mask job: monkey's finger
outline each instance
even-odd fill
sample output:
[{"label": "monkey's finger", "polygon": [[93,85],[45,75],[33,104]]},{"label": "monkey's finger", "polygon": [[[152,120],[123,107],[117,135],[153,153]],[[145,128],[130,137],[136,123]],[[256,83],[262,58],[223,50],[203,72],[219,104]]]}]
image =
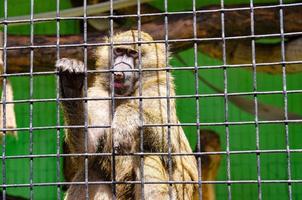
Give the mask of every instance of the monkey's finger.
[{"label": "monkey's finger", "polygon": [[71,73],[84,73],[85,69],[84,68],[84,63],[81,61],[75,59],[63,58],[58,60],[57,60],[56,64],[56,68],[58,68],[59,72],[63,72],[65,71]]}]

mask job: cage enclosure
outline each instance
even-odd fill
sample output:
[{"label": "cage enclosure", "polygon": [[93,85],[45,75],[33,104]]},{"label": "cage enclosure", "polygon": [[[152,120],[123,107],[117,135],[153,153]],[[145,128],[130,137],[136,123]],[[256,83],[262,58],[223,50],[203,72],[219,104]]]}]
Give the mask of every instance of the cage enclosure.
[{"label": "cage enclosure", "polygon": [[[91,199],[89,185],[108,185],[112,194],[112,199],[119,199],[117,192],[119,185],[130,185],[131,190],[143,191],[150,185],[167,187],[167,199],[185,199],[185,194],[175,197],[178,186],[195,186],[195,199],[281,199],[299,199],[302,195],[302,142],[300,138],[302,127],[302,48],[302,0],[193,0],[189,1],[173,0],[59,0],[47,2],[30,0],[4,0],[0,2],[1,24],[1,76],[2,94],[0,114],[1,119],[1,183],[2,199],[64,199],[69,187],[80,184],[85,187],[83,199]],[[106,152],[100,151],[103,143],[101,138],[95,151],[89,151],[88,135],[92,130],[111,129],[115,111],[124,101],[136,102],[139,119],[138,135],[131,143],[138,143],[137,151],[126,155],[130,159],[135,158],[139,162],[133,179],[118,181],[115,174],[115,160],[123,156],[113,150]],[[83,63],[83,96],[74,98],[62,97],[60,70],[54,66],[56,61],[63,58],[77,59]],[[134,53],[126,49],[122,54],[134,58],[135,69],[121,71],[124,76],[127,72],[135,74],[135,86],[137,94],[117,95],[114,67],[112,63],[124,48],[118,45],[132,45]],[[175,160],[190,157],[196,162],[196,180],[189,181],[173,180],[173,174],[177,165]],[[144,180],[144,162],[152,156],[159,158],[167,178],[161,182]],[[92,159],[109,157],[112,174],[105,178],[90,178]],[[154,100],[164,102],[164,120],[147,123],[144,105]],[[164,95],[147,95],[144,85],[148,77],[160,73],[166,74],[161,83],[165,84]],[[74,107],[75,111],[82,113],[82,122],[74,125],[66,121],[66,113],[61,110],[63,102],[81,102],[84,110]],[[146,145],[150,127],[162,129],[165,151],[158,151]],[[89,90],[95,82],[95,77],[108,75],[108,96],[89,97]],[[65,130],[82,130],[83,143],[79,145],[84,152],[72,152],[66,141]],[[109,124],[100,123],[91,124],[91,112],[102,114],[104,108],[94,102],[110,101]],[[156,59],[163,61],[160,66],[145,68],[144,63],[153,59],[145,54],[142,49],[147,46],[163,47],[163,51],[156,52]],[[187,139],[191,148],[186,151],[176,151],[172,144],[178,127],[186,136],[177,146]],[[97,50],[104,47],[108,48],[109,69],[99,69],[95,63],[99,62]],[[82,157],[83,167],[83,181],[74,180],[74,160]],[[130,42],[126,39],[116,42],[115,35],[137,29]],[[136,199],[147,199],[144,192],[138,192]],[[161,111],[154,107],[148,115],[154,116]],[[148,34],[154,39],[144,40],[144,33]],[[134,107],[124,116],[131,117]],[[89,103],[95,105],[95,110],[89,109]],[[174,100],[176,105],[176,115],[173,111]],[[96,170],[101,177],[105,172]],[[174,123],[174,115],[180,120]],[[77,120],[78,115],[70,117]],[[132,124],[125,119],[123,123]],[[134,167],[124,165],[125,169]]]}]

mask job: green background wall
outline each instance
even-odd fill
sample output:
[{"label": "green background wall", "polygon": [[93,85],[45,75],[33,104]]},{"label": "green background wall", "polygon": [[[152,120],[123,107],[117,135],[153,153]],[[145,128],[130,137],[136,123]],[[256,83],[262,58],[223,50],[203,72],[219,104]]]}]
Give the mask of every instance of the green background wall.
[{"label": "green background wall", "polygon": [[[287,180],[287,158],[285,153],[260,153],[261,180]],[[256,154],[232,154],[230,158],[231,164],[231,180],[257,180],[257,165]],[[286,149],[285,132],[285,126],[281,124],[259,124],[260,150]],[[245,150],[256,150],[256,134],[254,125],[233,125],[229,127],[230,133],[230,150],[234,151]],[[63,133],[58,134],[56,130],[33,131],[33,154],[56,154],[58,136],[62,143]],[[200,109],[200,122],[224,122],[224,100],[220,97],[208,97],[199,99]],[[48,183],[58,181],[56,167],[58,158],[33,158],[33,183]],[[6,184],[29,183],[30,179],[30,160],[26,158],[6,160]],[[250,70],[237,68],[235,69],[227,69],[229,92],[253,92],[253,77]],[[57,124],[56,102],[33,103],[33,127],[53,126]],[[30,135],[28,131],[18,131],[18,139],[8,136],[6,142],[6,155],[29,155]],[[34,76],[34,99],[56,97],[55,76]],[[178,95],[195,93],[195,81],[191,71],[182,71],[173,71],[176,82],[176,90]],[[288,186],[284,183],[263,183],[261,186],[263,199],[283,200],[288,198]],[[181,121],[191,123],[196,121],[196,99],[177,99],[177,107],[178,115]],[[282,75],[272,75],[257,73],[257,83],[258,91],[277,91],[282,90]],[[258,198],[258,189],[257,184],[231,184],[232,199],[243,199],[252,200]],[[29,91],[30,79],[26,77],[12,77],[11,81],[15,92],[15,100],[29,99]],[[9,16],[29,14],[30,9],[30,0],[9,0],[8,9]],[[289,143],[291,149],[302,149],[301,133],[302,124],[289,123]],[[15,105],[18,128],[29,127],[29,103],[20,103]],[[57,195],[57,186],[40,186],[32,188],[34,199],[55,199]],[[290,153],[292,180],[302,180],[302,153]],[[223,69],[202,69],[198,72],[218,87],[223,88]],[[254,116],[247,114],[229,102],[229,121],[240,121],[253,120]],[[302,94],[288,94],[288,108],[290,112],[294,112],[302,115]],[[279,94],[273,95],[258,95],[258,101],[283,108],[283,96]],[[78,22],[74,21],[61,21],[60,26],[61,34],[79,33]],[[169,11],[192,9],[192,1],[170,0],[168,4]],[[35,34],[54,34],[56,30],[55,23],[38,24],[34,25]],[[301,89],[302,81],[300,74],[287,75],[287,90]],[[56,9],[55,1],[44,2],[35,0],[35,13]],[[215,60],[203,54],[198,54],[198,65],[205,66],[222,64],[220,60]],[[226,132],[224,126],[213,126],[209,127],[200,127],[217,131],[221,137],[222,151],[226,150]],[[30,189],[26,187],[7,188],[8,193],[25,197],[30,197]],[[223,184],[216,184],[217,200],[227,199],[227,185]],[[187,50],[179,55],[187,62],[188,66],[194,66],[194,54],[192,50]],[[196,127],[183,127],[193,147],[196,142]],[[29,25],[9,28],[9,34],[29,34]],[[299,199],[302,195],[302,183],[292,183],[293,199]],[[226,157],[222,155],[222,161],[219,171],[218,180],[226,180]],[[219,4],[220,0],[196,0],[198,6],[213,4]],[[199,94],[211,94],[215,92],[200,82]],[[226,4],[245,3],[250,3],[246,0],[226,0]],[[163,0],[157,0],[152,3],[159,8],[163,9]],[[70,6],[69,1],[61,1],[60,8],[66,8]],[[172,58],[171,64],[176,67],[184,65]],[[264,1],[258,0],[254,3],[276,3],[279,1]],[[0,13],[3,17],[3,4],[0,4]]]}]

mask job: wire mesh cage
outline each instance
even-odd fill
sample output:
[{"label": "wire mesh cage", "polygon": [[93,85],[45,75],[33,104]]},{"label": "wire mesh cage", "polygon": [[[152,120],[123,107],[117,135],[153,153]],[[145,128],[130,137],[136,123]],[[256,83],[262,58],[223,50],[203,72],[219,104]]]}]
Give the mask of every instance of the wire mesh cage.
[{"label": "wire mesh cage", "polygon": [[[168,187],[166,196],[149,196],[173,199],[186,199],[185,194],[175,197],[173,188],[179,185],[194,185],[194,199],[298,199],[302,194],[302,156],[302,143],[300,138],[302,117],[302,82],[300,77],[302,60],[301,44],[302,26],[302,2],[293,0],[242,0],[194,0],[190,1],[152,0],[89,0],[77,1],[59,0],[48,2],[29,0],[3,0],[0,6],[2,34],[1,50],[3,60],[1,78],[2,85],[1,118],[2,145],[1,182],[2,199],[64,199],[66,192],[73,186],[83,186],[84,190],[80,195],[77,188],[73,192],[81,199],[93,199],[89,187],[105,185],[110,189],[111,199],[122,199],[117,192],[120,185],[131,185],[132,196],[124,199],[149,199],[146,189],[150,185]],[[115,111],[124,101],[136,102],[139,120],[137,140],[139,145],[137,151],[121,155],[113,150],[106,152],[100,151],[103,138],[97,138],[97,150],[90,152],[89,147],[89,134],[95,130],[113,130],[113,142],[115,135],[112,125]],[[136,46],[135,69],[121,71],[137,74],[135,81],[136,94],[116,95],[114,70],[112,64],[116,58],[114,53],[121,45]],[[83,65],[83,97],[62,97],[62,77],[55,65],[56,61],[65,57],[79,60]],[[196,166],[196,180],[173,180],[173,174],[177,165],[175,159],[180,159],[193,156]],[[162,181],[145,180],[145,160],[153,156],[159,158],[167,177]],[[145,95],[145,77],[161,73],[165,73],[165,95]],[[123,156],[129,159],[137,158],[138,164],[130,179],[118,181],[115,160]],[[146,123],[145,103],[153,100],[164,102],[165,120]],[[149,127],[163,128],[166,151],[147,150]],[[145,68],[145,55],[142,49],[146,45],[162,45],[163,51],[156,56],[162,58],[162,66]],[[184,131],[190,146],[189,151],[177,152],[172,145],[176,127]],[[95,78],[103,75],[108,75],[108,95],[90,95],[89,90],[95,86]],[[71,150],[65,135],[65,130],[82,130],[79,136],[84,138],[80,144],[81,152]],[[105,109],[94,102],[110,102],[110,109],[107,113],[110,123],[91,123],[91,112],[102,114]],[[65,118],[69,114],[61,110],[63,102],[80,102],[83,110],[77,107],[71,108],[83,116],[71,116],[79,123],[73,124]],[[107,46],[110,63],[106,69],[96,68],[99,62],[97,50]],[[98,168],[97,158],[109,158],[111,174],[101,178],[105,172]],[[115,37],[129,30],[137,30],[134,40],[116,42]],[[78,180],[73,172],[78,162],[83,162],[83,179]],[[144,32],[150,34],[153,39],[149,41],[142,40]],[[133,108],[124,116],[132,116]],[[159,112],[155,107],[149,115]],[[94,106],[95,110],[90,109],[89,104]],[[123,168],[133,169],[132,165]],[[97,175],[93,176],[95,167]]]}]

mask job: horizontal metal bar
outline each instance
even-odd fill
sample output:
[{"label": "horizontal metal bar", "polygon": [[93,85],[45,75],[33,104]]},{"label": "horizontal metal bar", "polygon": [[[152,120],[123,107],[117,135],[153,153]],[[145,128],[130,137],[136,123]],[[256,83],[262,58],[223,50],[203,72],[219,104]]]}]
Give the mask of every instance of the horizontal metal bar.
[{"label": "horizontal metal bar", "polygon": [[[56,45],[58,44],[37,45],[14,46],[8,46],[5,48],[7,51],[11,50],[26,49],[35,50],[33,49],[48,48],[65,48],[84,47],[82,48],[93,47],[103,46],[120,45],[139,44],[139,45],[143,44],[162,43],[166,43],[187,42],[194,42],[199,43],[197,42],[222,41],[221,37],[213,37],[211,38],[197,38],[175,39],[170,39],[166,41],[164,40],[143,41],[135,42],[123,42],[115,43],[101,42],[89,43],[67,44],[62,44]],[[280,37],[281,35],[280,33],[275,33],[273,34],[246,35],[238,36],[225,36],[224,40],[250,39],[256,39],[274,37]],[[290,32],[282,34],[282,35],[286,36],[298,36],[302,35],[301,31],[297,32]],[[0,50],[3,50],[3,47],[0,47]]]},{"label": "horizontal metal bar", "polygon": [[[116,157],[121,156],[134,156],[138,157],[143,156],[170,156],[175,157],[180,156],[195,156],[216,155],[224,155],[231,154],[229,155],[248,154],[266,154],[287,153],[287,152],[294,153],[302,153],[302,149],[288,149],[290,150],[282,149],[260,149],[258,150],[237,150],[223,151],[203,152],[181,153],[177,153],[173,152],[169,153],[160,152],[162,153],[152,152],[140,152],[134,153],[116,154]],[[41,158],[50,158],[79,157],[93,157],[112,156],[112,153],[99,153],[95,152],[97,153],[71,153],[67,154],[63,153],[57,154],[41,154],[23,155],[19,155],[7,156],[1,158],[3,159],[25,159],[30,158],[34,159]]]},{"label": "horizontal metal bar", "polygon": [[[248,64],[238,64],[216,65],[207,65],[192,67],[194,66],[185,66],[169,67],[150,68],[138,70],[137,69],[121,70],[118,71],[126,71],[135,72],[142,71],[140,72],[157,71],[168,71],[166,70],[175,71],[190,71],[198,69],[199,70],[218,69],[245,68],[250,68],[254,66],[258,67],[259,68],[269,66],[285,65],[296,64],[302,64],[302,60],[297,60],[299,61],[291,61],[269,62],[262,63]],[[55,75],[59,73],[55,71],[43,71],[45,72],[34,72],[30,73],[28,72],[12,73],[8,73],[0,74],[0,77],[8,77],[29,76],[31,75],[36,76]],[[109,69],[108,70],[104,69],[104,70],[95,69],[93,70],[87,70],[87,74],[106,73],[111,73],[115,71]],[[54,69],[55,70],[55,66]]]},{"label": "horizontal metal bar", "polygon": [[[102,15],[98,15],[86,16],[85,18],[80,16],[67,16],[41,17],[30,19],[16,19],[16,17],[14,17],[14,19],[7,18],[9,19],[4,19],[0,20],[0,24],[5,25],[11,25],[20,23],[24,24],[28,23],[36,23],[47,22],[67,20],[76,20],[103,19],[108,19],[131,18],[137,18],[138,16],[142,17],[161,16],[168,16],[188,14],[192,14],[194,12],[192,11],[178,11],[172,12],[168,11],[170,12],[156,12],[150,13],[130,14],[126,14]],[[245,7],[224,8],[212,9],[204,9],[196,10],[195,13],[198,14],[210,13],[223,12],[228,13],[226,12],[239,11],[247,11],[252,9],[248,6],[243,6]],[[291,7],[302,6],[302,2],[298,2],[279,5],[281,4],[271,5],[267,5],[255,6],[254,5],[253,10],[267,9],[271,9],[276,8],[276,9],[287,8]]]},{"label": "horizontal metal bar", "polygon": [[[144,124],[142,128],[147,127],[170,127],[174,126],[176,127],[183,126],[181,127],[192,126],[206,126],[204,127],[211,126],[229,126],[233,125],[234,126],[245,125],[266,124],[282,124],[297,123],[301,123],[302,119],[298,119],[300,120],[268,120],[264,121],[258,120],[257,122],[255,121],[230,121],[224,122],[194,123],[180,123],[176,124],[172,123],[158,124]],[[89,128],[111,128],[111,126],[107,126],[89,125],[88,126],[80,125],[67,126],[61,125],[63,126],[48,126],[40,127],[36,126],[31,128],[27,127],[19,128],[1,128],[0,131],[8,132],[9,131],[39,131],[43,130],[60,129],[64,129]]]},{"label": "horizontal metal bar", "polygon": [[[218,93],[202,94],[182,95],[168,96],[170,97],[162,96],[141,96],[109,97],[103,97],[97,98],[93,97],[93,98],[88,97],[74,98],[52,98],[42,99],[44,98],[38,99],[27,99],[10,101],[6,101],[5,100],[5,104],[14,104],[35,103],[40,103],[47,102],[49,103],[54,102],[75,101],[95,101],[118,100],[127,100],[148,99],[169,99],[167,98],[174,99],[186,99],[190,98],[194,99],[199,98],[210,98],[219,97],[223,98],[226,96],[232,97],[233,96],[253,96],[257,95],[259,96],[261,95],[284,94],[284,91],[279,90],[277,91],[262,91],[252,92],[254,91],[248,92],[232,92],[224,94],[225,93]],[[289,94],[298,94],[302,93],[302,89],[300,90],[287,90],[286,93]],[[0,100],[0,105],[4,103]]]},{"label": "horizontal metal bar", "polygon": [[[0,185],[0,187],[4,188],[19,187],[38,187],[43,186],[74,185],[82,185],[89,184],[87,185],[106,184],[110,185],[115,184],[141,184],[141,181],[89,181],[87,182],[48,182],[27,184],[4,184]],[[144,181],[144,184],[258,184],[259,182],[258,180],[230,180],[226,181]],[[277,180],[261,180],[260,182],[266,184],[275,184],[302,183],[302,179],[288,180],[279,179]]]}]

